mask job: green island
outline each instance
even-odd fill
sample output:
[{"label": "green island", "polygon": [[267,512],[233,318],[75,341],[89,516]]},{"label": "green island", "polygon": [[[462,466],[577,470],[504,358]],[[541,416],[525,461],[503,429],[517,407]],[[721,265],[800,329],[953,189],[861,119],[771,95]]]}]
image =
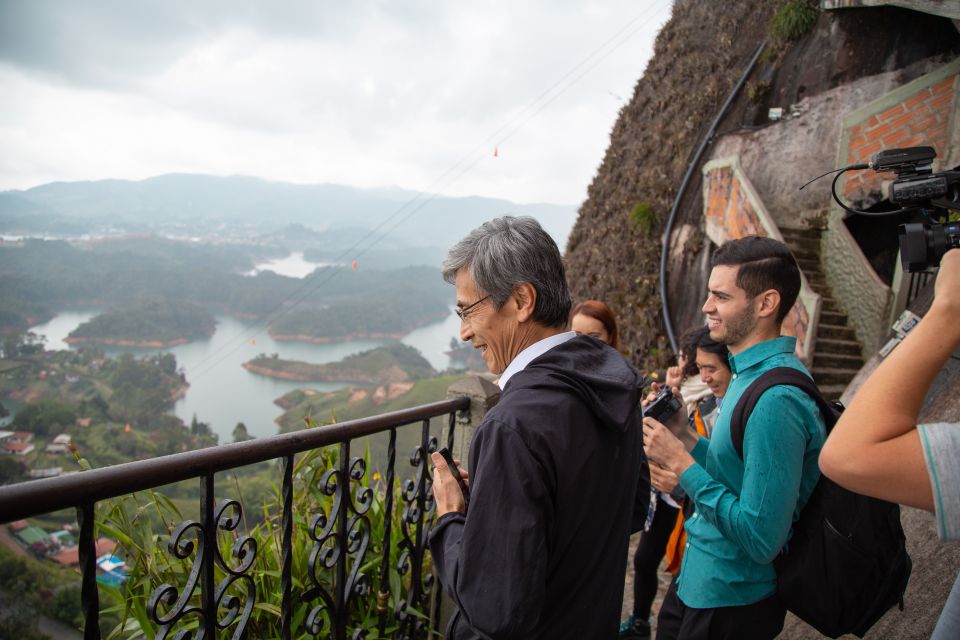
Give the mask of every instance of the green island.
[{"label": "green island", "polygon": [[400,383],[436,375],[435,371],[426,359],[415,348],[399,343],[379,347],[349,356],[336,363],[316,364],[293,360],[286,360],[262,354],[243,364],[244,368],[254,373],[270,377],[296,381],[349,382],[376,384]]},{"label": "green island", "polygon": [[[285,433],[300,430],[311,424],[324,425],[386,413],[445,399],[449,387],[464,375],[458,373],[440,375],[408,382],[385,384],[373,388],[356,386],[329,392],[307,389],[292,390],[274,402],[286,411],[276,419],[280,432]],[[389,434],[384,432],[354,440],[351,445],[356,452],[367,450],[372,470],[385,470],[388,457]],[[402,473],[409,455],[420,442],[422,425],[420,422],[397,428],[397,473]],[[446,426],[447,416],[431,419],[431,433],[439,438]]]},{"label": "green island", "polygon": [[193,339],[210,337],[215,332],[216,322],[212,314],[201,306],[188,302],[176,302],[165,299],[150,299],[112,308],[82,324],[71,332],[65,341],[71,344],[97,344],[163,348],[186,343]]},{"label": "green island", "polygon": [[450,314],[451,292],[446,290],[436,296],[411,288],[401,287],[393,291],[385,292],[375,298],[350,300],[323,308],[298,308],[286,314],[269,326],[269,334],[275,341],[294,340],[316,343],[322,343],[363,339],[400,339],[411,331],[444,319]]},{"label": "green island", "polygon": [[[270,333],[277,339],[323,342],[363,338],[397,337],[448,316],[453,294],[436,267],[410,266],[385,270],[321,267],[306,279],[290,278],[265,270],[251,277],[240,274],[277,249],[246,245],[191,245],[153,237],[120,239],[84,245],[57,240],[29,239],[19,243],[0,246],[0,296],[0,333],[21,332],[56,315],[57,310],[83,308],[135,308],[146,299],[172,300],[179,306],[190,302],[212,313],[250,319],[278,317],[271,322]],[[120,329],[139,339],[144,335],[125,313],[122,326],[97,328],[96,338],[118,339]],[[203,327],[198,315],[186,325],[192,329]],[[185,336],[169,334],[171,341]]]}]

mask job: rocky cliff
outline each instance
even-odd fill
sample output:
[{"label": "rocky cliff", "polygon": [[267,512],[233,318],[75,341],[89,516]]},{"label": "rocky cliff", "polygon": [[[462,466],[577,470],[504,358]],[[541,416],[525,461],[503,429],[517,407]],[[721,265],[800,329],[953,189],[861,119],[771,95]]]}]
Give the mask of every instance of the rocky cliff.
[{"label": "rocky cliff", "polygon": [[[730,4],[676,0],[672,16],[657,37],[654,54],[613,129],[609,147],[588,192],[566,247],[568,277],[575,299],[598,298],[609,302],[617,313],[625,352],[636,365],[647,371],[665,366],[673,358],[663,325],[658,277],[662,233],[683,175],[707,130],[761,42],[768,46],[726,116],[719,122],[715,142],[733,134],[760,132],[784,125],[767,120],[768,107],[783,106],[789,115],[791,106],[867,77],[882,76],[904,83],[927,71],[934,63],[960,54],[960,37],[950,20],[904,9],[885,7],[819,13],[809,30],[794,39],[771,35],[773,18],[786,3],[743,0]],[[668,286],[675,333],[700,322],[699,309],[706,286],[711,245],[702,233],[702,199],[699,166],[678,209],[668,264]],[[810,158],[823,158],[821,172],[832,167],[837,152],[807,145],[806,165],[784,158],[782,137],[770,136],[771,145],[755,150],[756,164],[764,169],[772,192],[787,183],[798,186],[810,178]],[[784,217],[793,217],[799,225],[817,225],[817,210],[828,205],[826,189],[822,187],[793,209],[781,208]],[[794,146],[804,147],[804,128],[798,128],[792,138]],[[859,92],[841,93],[839,99],[864,100]],[[700,162],[710,159],[710,147]]]},{"label": "rocky cliff", "polygon": [[[659,268],[662,232],[684,173],[707,130],[759,45],[767,39],[768,47],[719,127],[681,202],[671,236],[667,264],[668,295],[676,333],[703,321],[699,309],[705,294],[712,244],[704,235],[701,166],[716,153],[737,153],[781,227],[819,227],[829,204],[828,183],[799,194],[795,188],[835,165],[837,154],[837,114],[846,113],[960,55],[960,35],[951,20],[895,7],[864,8],[818,13],[805,32],[793,38],[772,38],[770,29],[774,16],[787,3],[752,0],[724,3],[676,0],[672,16],[657,38],[655,53],[614,127],[607,153],[590,187],[567,245],[567,274],[575,299],[597,298],[610,302],[618,317],[625,354],[644,371],[661,368],[673,359],[661,315]],[[902,519],[914,565],[903,612],[893,609],[867,634],[867,638],[928,638],[960,566],[960,549],[937,540],[930,513],[904,508]],[[823,636],[790,615],[781,638],[819,638]],[[953,398],[950,386],[960,373],[952,367],[942,375],[941,396]],[[923,420],[956,419],[956,407],[923,413]],[[787,117],[778,123],[767,120],[768,107],[783,107]],[[889,236],[889,229],[874,225],[862,233]]]}]

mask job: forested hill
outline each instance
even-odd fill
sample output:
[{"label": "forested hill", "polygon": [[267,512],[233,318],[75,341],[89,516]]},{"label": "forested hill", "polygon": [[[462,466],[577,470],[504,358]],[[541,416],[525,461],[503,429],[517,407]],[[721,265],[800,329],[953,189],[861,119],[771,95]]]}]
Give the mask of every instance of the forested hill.
[{"label": "forested hill", "polygon": [[400,343],[375,348],[349,356],[335,363],[319,364],[288,360],[262,355],[242,365],[247,369],[255,373],[289,380],[330,382],[339,381],[380,384],[404,382],[433,376],[437,373],[417,349]]},{"label": "forested hill", "polygon": [[164,299],[148,299],[113,308],[82,324],[70,333],[65,342],[77,344],[109,344],[133,346],[167,347],[196,338],[208,337],[213,334],[216,324],[214,317],[209,311],[198,305],[186,302],[174,302]]},{"label": "forested hill", "polygon": [[125,305],[149,296],[197,304],[210,311],[248,317],[275,319],[295,309],[297,319],[310,325],[314,336],[324,332],[316,326],[328,320],[328,335],[346,335],[351,324],[339,317],[345,308],[370,317],[394,318],[417,327],[448,314],[453,294],[436,267],[410,267],[385,271],[334,266],[319,269],[306,279],[287,278],[265,270],[253,277],[237,274],[235,266],[245,263],[233,248],[188,245],[160,240],[142,242],[123,248],[112,243],[84,250],[64,241],[31,240],[20,246],[0,245],[0,328],[22,330],[34,322],[52,316],[57,309],[96,306]]},{"label": "forested hill", "polygon": [[317,230],[357,225],[361,220],[372,228],[385,222],[390,236],[417,245],[448,246],[487,219],[506,214],[535,216],[562,246],[576,214],[574,205],[540,203],[522,204],[499,199],[476,197],[447,197],[396,188],[362,189],[333,184],[300,185],[240,176],[222,177],[191,174],[168,174],[139,181],[113,180],[50,183],[26,190],[0,192],[0,233],[93,233],[106,228],[130,232],[173,231],[195,235],[217,232],[220,236],[235,234],[240,230],[275,231],[291,224],[301,224]]}]

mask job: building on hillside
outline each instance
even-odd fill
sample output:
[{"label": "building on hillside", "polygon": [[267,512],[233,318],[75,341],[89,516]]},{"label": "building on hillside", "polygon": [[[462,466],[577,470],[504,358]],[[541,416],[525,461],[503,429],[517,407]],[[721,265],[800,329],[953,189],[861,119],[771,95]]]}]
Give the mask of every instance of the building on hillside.
[{"label": "building on hillside", "polygon": [[54,438],[54,439],[46,448],[46,452],[51,453],[67,453],[70,451],[72,444],[72,437],[67,434],[60,434]]},{"label": "building on hillside", "polygon": [[33,479],[47,478],[52,477],[57,477],[63,474],[63,470],[62,467],[50,467],[46,468],[31,469],[28,473],[28,476]]},{"label": "building on hillside", "polygon": [[0,445],[0,450],[4,453],[19,456],[24,456],[34,451],[35,448],[33,444],[28,442],[8,441]]},{"label": "building on hillside", "polygon": [[33,433],[24,431],[18,431],[13,433],[11,440],[15,442],[20,442],[27,443],[32,442],[33,438]]},{"label": "building on hillside", "polygon": [[61,548],[68,548],[77,546],[77,541],[71,532],[66,530],[60,530],[50,534],[50,538],[55,540],[60,544]]},{"label": "building on hillside", "polygon": [[28,547],[38,542],[46,541],[49,537],[49,534],[43,529],[39,527],[29,525],[18,530],[14,534],[21,543]]},{"label": "building on hillside", "polygon": [[[50,559],[64,566],[75,568],[79,568],[79,546],[75,546],[66,548],[51,556]],[[112,539],[102,537],[97,539],[95,546],[96,552],[96,556],[99,558],[105,555],[109,555],[113,554],[116,548],[116,544]]]}]

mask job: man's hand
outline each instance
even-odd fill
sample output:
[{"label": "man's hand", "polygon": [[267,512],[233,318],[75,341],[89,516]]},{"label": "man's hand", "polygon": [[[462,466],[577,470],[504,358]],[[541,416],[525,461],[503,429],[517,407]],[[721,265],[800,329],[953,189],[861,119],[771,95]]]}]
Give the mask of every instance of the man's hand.
[{"label": "man's hand", "polygon": [[[665,426],[653,418],[647,417],[643,419],[644,450],[648,459],[655,464],[670,471],[678,477],[694,462],[683,442],[679,439]],[[651,465],[651,479],[653,479],[653,469]]]},{"label": "man's hand", "polygon": [[678,477],[672,472],[655,464],[650,464],[649,469],[651,483],[654,489],[663,493],[672,494],[678,483]]},{"label": "man's hand", "polygon": [[669,387],[679,387],[682,382],[682,370],[680,366],[673,366],[666,369],[665,384]]},{"label": "man's hand", "polygon": [[[678,387],[672,387],[672,393],[680,403],[680,408],[670,419],[665,425],[684,445],[688,451],[694,447],[699,437],[695,430],[690,426],[690,422],[685,403]],[[662,387],[657,383],[651,384],[651,391],[646,398],[642,401],[641,406],[645,408],[655,399]]]},{"label": "man's hand", "polygon": [[469,473],[460,467],[460,460],[453,461],[458,465],[456,470],[450,470],[446,461],[440,453],[436,452],[431,454],[431,459],[434,465],[432,490],[436,504],[438,517],[450,512],[465,512],[465,500],[462,492],[452,473],[459,473],[469,488]]}]

